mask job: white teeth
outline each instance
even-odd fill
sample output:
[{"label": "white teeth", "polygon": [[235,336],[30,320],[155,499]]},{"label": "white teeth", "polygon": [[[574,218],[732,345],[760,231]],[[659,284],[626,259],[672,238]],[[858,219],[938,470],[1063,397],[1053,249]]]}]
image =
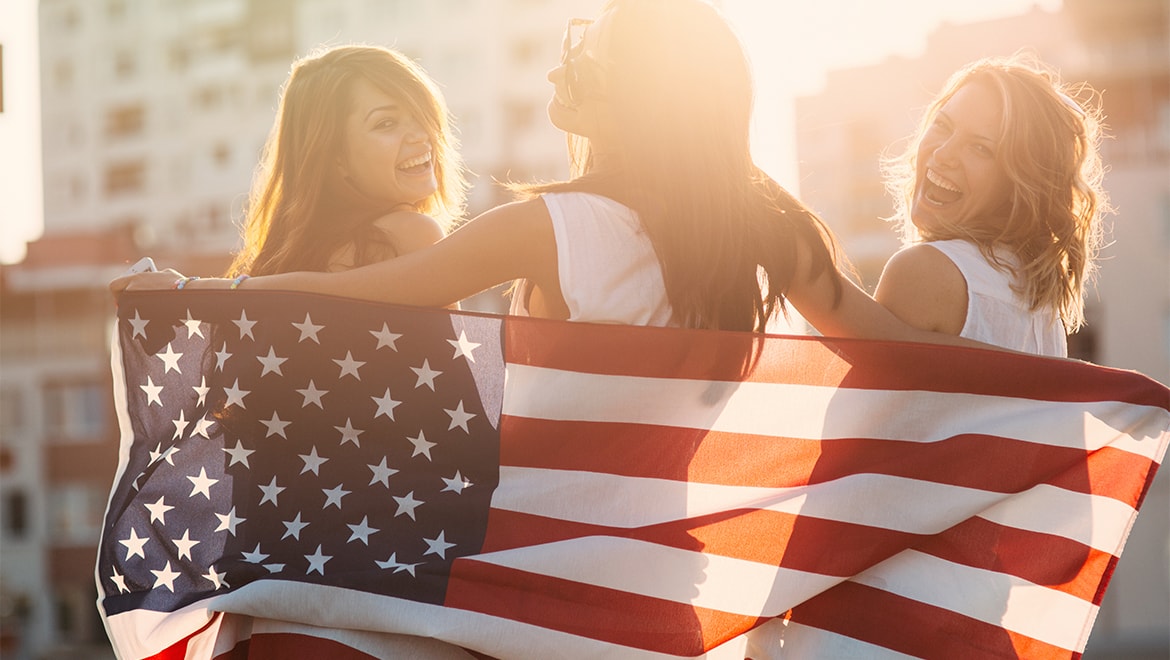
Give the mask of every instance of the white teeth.
[{"label": "white teeth", "polygon": [[933,170],[928,168],[926,171],[926,178],[933,184],[950,192],[961,193],[962,191],[951,183],[939,175]]},{"label": "white teeth", "polygon": [[428,153],[409,159],[398,166],[398,169],[407,169],[429,163],[431,159],[429,151]]}]

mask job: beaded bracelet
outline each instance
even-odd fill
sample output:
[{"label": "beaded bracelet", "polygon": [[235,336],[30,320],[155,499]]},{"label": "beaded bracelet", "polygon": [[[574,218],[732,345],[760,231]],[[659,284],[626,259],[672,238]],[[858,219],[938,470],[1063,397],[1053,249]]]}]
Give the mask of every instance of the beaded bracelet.
[{"label": "beaded bracelet", "polygon": [[234,290],[238,288],[242,283],[250,277],[248,274],[241,274],[232,280],[229,289]]},{"label": "beaded bracelet", "polygon": [[188,277],[183,277],[178,279],[174,284],[173,288],[177,290],[181,290],[185,288],[187,284],[193,281],[200,279],[198,276],[192,276]]}]

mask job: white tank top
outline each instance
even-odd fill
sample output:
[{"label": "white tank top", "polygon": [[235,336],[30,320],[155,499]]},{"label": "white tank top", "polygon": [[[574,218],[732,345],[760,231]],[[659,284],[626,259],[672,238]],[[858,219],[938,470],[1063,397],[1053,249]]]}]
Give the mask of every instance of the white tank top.
[{"label": "white tank top", "polygon": [[[966,320],[960,336],[1010,349],[1053,357],[1067,357],[1067,338],[1063,324],[1053,308],[1034,310],[1012,290],[1013,276],[998,269],[988,262],[975,244],[964,240],[946,240],[926,243],[947,256],[961,272],[966,281],[968,297]],[[995,255],[1014,267],[1018,262],[1014,255],[1000,250]]]},{"label": "white tank top", "polygon": [[[674,325],[658,259],[636,213],[627,207],[607,197],[584,192],[563,192],[541,194],[551,217],[557,249],[558,271],[561,291],[568,308],[570,321],[655,326]],[[512,301],[511,314],[527,316],[526,295],[527,283],[522,283]]]}]

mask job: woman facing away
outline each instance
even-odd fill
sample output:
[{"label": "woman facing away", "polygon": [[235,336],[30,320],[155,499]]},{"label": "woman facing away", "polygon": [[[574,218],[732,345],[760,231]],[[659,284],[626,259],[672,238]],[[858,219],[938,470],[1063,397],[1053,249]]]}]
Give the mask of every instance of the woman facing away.
[{"label": "woman facing away", "polygon": [[230,268],[229,278],[245,273],[261,275],[293,271],[340,271],[412,252],[442,238],[449,223],[462,213],[466,185],[445,103],[436,85],[420,67],[395,50],[366,46],[340,46],[317,52],[295,62],[283,89],[279,109],[254,180],[245,219],[244,244]]},{"label": "woman facing away", "polygon": [[[520,280],[516,311],[546,318],[753,331],[763,331],[769,318],[789,301],[824,335],[962,343],[959,338],[909,327],[842,276],[835,265],[833,238],[821,220],[755,166],[748,147],[753,85],[743,47],[718,11],[701,0],[611,0],[597,21],[570,21],[561,63],[547,75],[554,88],[547,112],[553,124],[570,135],[574,176],[569,181],[527,188],[530,198],[487,211],[432,246],[390,260],[338,273],[300,272],[254,277],[242,283],[248,288],[308,291],[409,305],[444,306],[504,282]],[[116,279],[111,289],[229,288],[230,280],[188,280],[172,270]]]},{"label": "woman facing away", "polygon": [[928,108],[915,138],[903,155],[887,164],[887,186],[897,201],[896,220],[908,245],[887,262],[875,298],[908,324],[1020,351],[1059,357],[1067,356],[1067,334],[1084,324],[1083,296],[1101,240],[1101,216],[1108,210],[1099,147],[1101,136],[1098,109],[1077,103],[1072,96],[1090,91],[1084,86],[1066,89],[1057,76],[1033,58],[1019,56],[978,60],[957,71]]}]

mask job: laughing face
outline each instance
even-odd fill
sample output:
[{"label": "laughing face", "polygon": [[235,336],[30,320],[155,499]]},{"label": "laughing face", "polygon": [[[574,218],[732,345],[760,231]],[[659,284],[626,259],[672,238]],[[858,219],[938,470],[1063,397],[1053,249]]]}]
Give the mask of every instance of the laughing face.
[{"label": "laughing face", "polygon": [[348,183],[362,195],[377,202],[384,208],[405,204],[416,204],[436,192],[438,186],[432,158],[432,146],[426,128],[410,111],[407,106],[364,80],[357,80],[353,87],[351,108],[345,122],[344,134],[345,150],[341,162],[342,173],[348,177]]},{"label": "laughing face", "polygon": [[1004,206],[1008,202],[1010,183],[997,157],[1001,133],[1002,104],[995,90],[984,82],[972,81],[965,84],[942,106],[922,137],[917,152],[917,173],[911,215],[914,224],[928,240],[940,227],[953,227],[972,221],[996,223],[1005,216]]}]

